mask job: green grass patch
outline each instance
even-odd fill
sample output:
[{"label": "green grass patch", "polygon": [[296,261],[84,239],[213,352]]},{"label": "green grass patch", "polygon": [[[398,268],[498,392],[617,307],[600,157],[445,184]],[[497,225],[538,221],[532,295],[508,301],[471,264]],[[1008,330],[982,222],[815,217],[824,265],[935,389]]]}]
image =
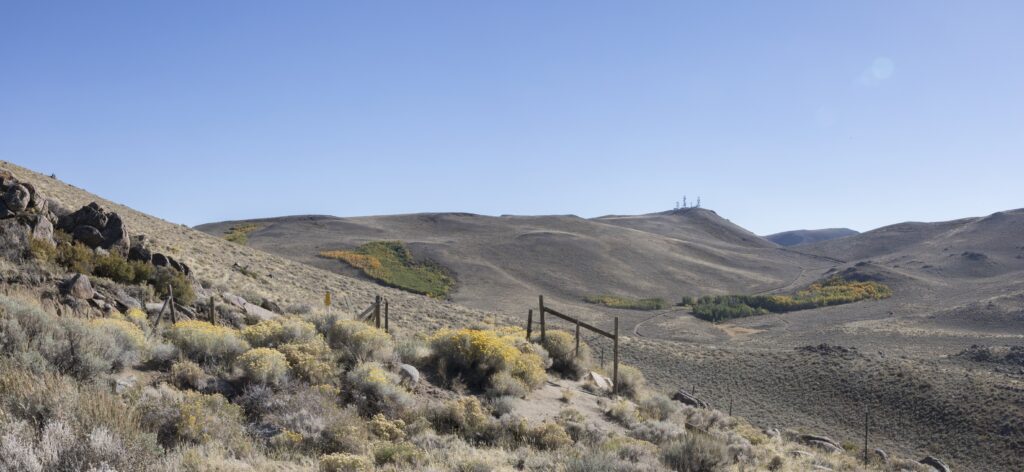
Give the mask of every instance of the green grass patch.
[{"label": "green grass patch", "polygon": [[228,241],[243,245],[247,244],[248,235],[259,228],[259,225],[251,223],[247,223],[245,224],[240,224],[230,227],[224,237]]},{"label": "green grass patch", "polygon": [[792,295],[722,295],[700,297],[693,306],[694,315],[707,321],[718,322],[736,318],[774,313],[780,313],[850,303],[870,299],[884,299],[892,295],[891,289],[881,283],[870,281],[849,281],[835,275],[822,282],[818,282]]},{"label": "green grass patch", "polygon": [[321,257],[340,260],[359,270],[372,279],[385,285],[436,298],[446,298],[455,285],[454,279],[446,268],[432,261],[427,260],[415,261],[407,246],[402,241],[374,241],[362,245],[352,251],[339,250],[320,252]]},{"label": "green grass patch", "polygon": [[621,309],[644,310],[658,310],[667,308],[668,304],[664,299],[658,298],[644,298],[640,299],[636,298],[622,297],[610,295],[585,296],[584,301],[588,303],[602,305],[608,307]]}]

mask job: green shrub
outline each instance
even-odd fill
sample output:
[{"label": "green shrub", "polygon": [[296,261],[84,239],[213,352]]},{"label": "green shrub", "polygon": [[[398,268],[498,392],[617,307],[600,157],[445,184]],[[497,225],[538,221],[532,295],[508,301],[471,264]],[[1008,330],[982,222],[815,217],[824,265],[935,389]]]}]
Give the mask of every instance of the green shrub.
[{"label": "green shrub", "polygon": [[191,305],[195,300],[195,296],[193,288],[191,284],[183,274],[169,267],[157,267],[150,281],[154,288],[155,293],[162,299],[170,295],[168,286],[173,288],[175,302],[184,305]]},{"label": "green shrub", "polygon": [[56,245],[48,241],[34,238],[30,238],[29,245],[29,252],[32,257],[37,260],[48,263],[55,262],[57,255],[57,249]]},{"label": "green shrub", "polygon": [[252,445],[246,434],[241,407],[230,403],[224,396],[217,394],[207,395],[189,391],[184,393],[184,398],[176,407],[177,418],[173,418],[173,426],[178,442],[187,443],[205,444],[218,441],[234,453],[243,453],[251,450]]},{"label": "green shrub", "polygon": [[492,427],[492,419],[485,411],[478,398],[471,396],[462,396],[431,408],[427,413],[428,418],[438,432],[448,434],[456,434],[468,440],[475,440],[481,437]]},{"label": "green shrub", "polygon": [[438,298],[445,298],[456,283],[446,268],[432,261],[416,261],[406,245],[399,241],[376,241],[364,244],[354,251],[324,251],[320,253],[321,257],[340,260],[361,271],[369,277],[385,285],[416,293]]},{"label": "green shrub", "polygon": [[693,306],[694,315],[707,321],[718,322],[735,318],[773,313],[780,313],[848,303],[869,299],[884,299],[892,295],[891,289],[881,283],[870,281],[850,281],[838,276],[834,276],[824,281],[815,283],[793,295],[726,295],[701,297]]},{"label": "green shrub", "polygon": [[544,351],[525,341],[525,332],[517,328],[498,330],[476,330],[468,329],[439,331],[431,339],[431,345],[434,352],[434,360],[440,371],[450,378],[460,377],[472,388],[485,389],[491,386],[496,375],[505,372],[514,380],[522,383],[523,388],[527,391],[540,387],[546,379],[544,358],[538,353]]},{"label": "green shrub", "polygon": [[248,235],[255,230],[260,229],[258,225],[250,223],[240,224],[231,226],[228,231],[224,236],[224,239],[242,245],[246,245],[248,240]]},{"label": "green shrub", "polygon": [[368,472],[373,470],[373,464],[368,457],[345,453],[335,453],[321,456],[319,462],[319,468],[320,472]]},{"label": "green shrub", "polygon": [[176,323],[167,334],[168,339],[185,355],[198,362],[209,365],[230,362],[249,349],[249,345],[241,337],[237,330],[196,320],[189,320]]},{"label": "green shrub", "polygon": [[92,274],[95,267],[95,261],[96,257],[94,251],[87,246],[79,242],[60,242],[57,247],[55,260],[59,264],[71,272],[75,272],[85,274]]},{"label": "green shrub", "polygon": [[577,379],[587,372],[591,363],[591,352],[589,346],[581,340],[578,357],[576,354],[575,335],[562,331],[553,330],[546,332],[545,338],[541,343],[547,352],[552,362],[551,368],[561,374]]},{"label": "green shrub", "polygon": [[687,434],[678,440],[667,443],[661,447],[661,459],[663,463],[674,471],[683,472],[716,472],[724,470],[729,462],[727,451],[723,444],[701,433]]},{"label": "green shrub", "polygon": [[552,450],[561,448],[570,445],[573,441],[562,426],[557,423],[551,422],[546,422],[529,432],[530,442],[535,448],[542,450]]},{"label": "green shrub", "polygon": [[663,298],[644,298],[640,299],[610,295],[585,296],[584,301],[588,303],[602,305],[607,307],[621,309],[644,310],[644,311],[657,310],[668,308],[668,304]]},{"label": "green shrub", "polygon": [[288,372],[288,362],[284,354],[274,349],[261,347],[249,350],[236,359],[235,364],[242,372],[244,378],[250,382],[254,382],[262,384],[277,385],[283,382]]},{"label": "green shrub", "polygon": [[341,353],[344,360],[351,364],[359,362],[389,362],[394,360],[394,345],[391,336],[383,331],[360,321],[352,320],[338,320],[330,329],[328,339],[330,346]]},{"label": "green shrub", "polygon": [[134,267],[130,264],[126,258],[115,253],[111,253],[104,255],[95,257],[94,264],[93,274],[98,276],[105,277],[120,283],[134,283],[135,277]]}]

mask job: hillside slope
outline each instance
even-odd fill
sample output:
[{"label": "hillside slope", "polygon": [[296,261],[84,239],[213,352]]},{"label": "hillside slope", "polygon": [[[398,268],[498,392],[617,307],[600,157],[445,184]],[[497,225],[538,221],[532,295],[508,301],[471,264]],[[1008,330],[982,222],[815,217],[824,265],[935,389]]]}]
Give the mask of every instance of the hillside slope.
[{"label": "hillside slope", "polygon": [[799,230],[787,231],[764,236],[764,238],[785,247],[795,246],[836,239],[859,234],[857,231],[847,228],[827,228],[829,229],[806,230]]},{"label": "hillside slope", "polygon": [[[302,216],[205,224],[195,228],[219,237],[236,225],[253,224],[256,229],[248,234],[248,245],[324,269],[355,275],[344,263],[317,257],[322,250],[351,249],[365,242],[377,240],[400,240],[407,243],[416,257],[429,258],[452,270],[459,284],[451,299],[467,306],[516,312],[542,293],[565,303],[579,305],[584,296],[606,294],[640,298],[657,297],[673,300],[684,294],[701,294],[770,289],[787,283],[801,273],[803,265],[821,263],[810,257],[786,252],[703,209],[689,217],[673,214],[661,214],[648,217],[604,217],[592,220],[571,216],[488,216],[454,213],[442,213],[343,218],[324,216]],[[658,233],[632,227],[658,227]]]}]

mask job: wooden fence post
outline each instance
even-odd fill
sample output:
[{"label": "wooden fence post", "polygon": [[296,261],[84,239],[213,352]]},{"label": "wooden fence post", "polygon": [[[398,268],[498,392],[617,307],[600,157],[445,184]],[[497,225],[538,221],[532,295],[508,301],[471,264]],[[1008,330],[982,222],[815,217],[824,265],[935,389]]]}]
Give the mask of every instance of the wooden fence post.
[{"label": "wooden fence post", "polygon": [[176,312],[174,298],[173,286],[168,283],[169,297],[169,302],[171,314],[172,324],[175,324],[177,321],[176,316]]},{"label": "wooden fence post", "polygon": [[619,389],[619,379],[618,375],[619,359],[619,318],[615,317],[614,321],[613,356],[613,393],[618,395]]},{"label": "wooden fence post", "polygon": [[580,323],[577,318],[575,328],[575,357],[579,357],[580,345]]},{"label": "wooden fence post", "polygon": [[379,330],[381,326],[380,319],[380,310],[381,298],[378,294],[375,298],[373,315],[375,322],[375,327]]},{"label": "wooden fence post", "polygon": [[211,324],[215,324],[217,323],[215,306],[215,300],[213,296],[211,294],[210,299],[209,307],[210,311],[210,320]]},{"label": "wooden fence post", "polygon": [[384,322],[385,332],[389,334],[389,301],[385,298],[384,305]]},{"label": "wooden fence post", "polygon": [[529,308],[528,313],[528,317],[526,331],[526,339],[529,341],[531,338],[532,329],[533,315],[533,310]]},{"label": "wooden fence post", "polygon": [[867,466],[868,462],[868,444],[869,418],[870,406],[865,404],[864,436],[864,455],[863,459],[864,461],[864,465]]},{"label": "wooden fence post", "polygon": [[541,330],[541,340],[542,342],[546,341],[545,311],[544,306],[544,300],[543,295],[539,295],[539,311]]}]

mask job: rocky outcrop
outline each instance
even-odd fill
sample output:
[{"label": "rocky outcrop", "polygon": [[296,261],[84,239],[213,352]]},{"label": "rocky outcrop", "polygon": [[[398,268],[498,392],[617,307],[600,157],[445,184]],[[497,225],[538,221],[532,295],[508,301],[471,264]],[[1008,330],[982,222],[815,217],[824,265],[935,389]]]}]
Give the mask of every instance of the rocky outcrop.
[{"label": "rocky outcrop", "polygon": [[47,201],[40,196],[32,185],[20,181],[7,171],[0,171],[0,219],[17,218],[22,225],[27,226],[33,238],[53,242],[53,222],[57,218],[49,212]]},{"label": "rocky outcrop", "polygon": [[106,211],[97,203],[93,202],[72,213],[59,217],[58,228],[72,235],[74,239],[92,248],[99,248],[117,251],[126,255],[131,246],[130,239],[125,226],[120,216],[115,213]]},{"label": "rocky outcrop", "polygon": [[832,453],[837,452],[842,452],[843,448],[836,442],[828,437],[808,434],[803,434],[798,437],[799,441],[804,444],[815,447],[821,450]]}]

